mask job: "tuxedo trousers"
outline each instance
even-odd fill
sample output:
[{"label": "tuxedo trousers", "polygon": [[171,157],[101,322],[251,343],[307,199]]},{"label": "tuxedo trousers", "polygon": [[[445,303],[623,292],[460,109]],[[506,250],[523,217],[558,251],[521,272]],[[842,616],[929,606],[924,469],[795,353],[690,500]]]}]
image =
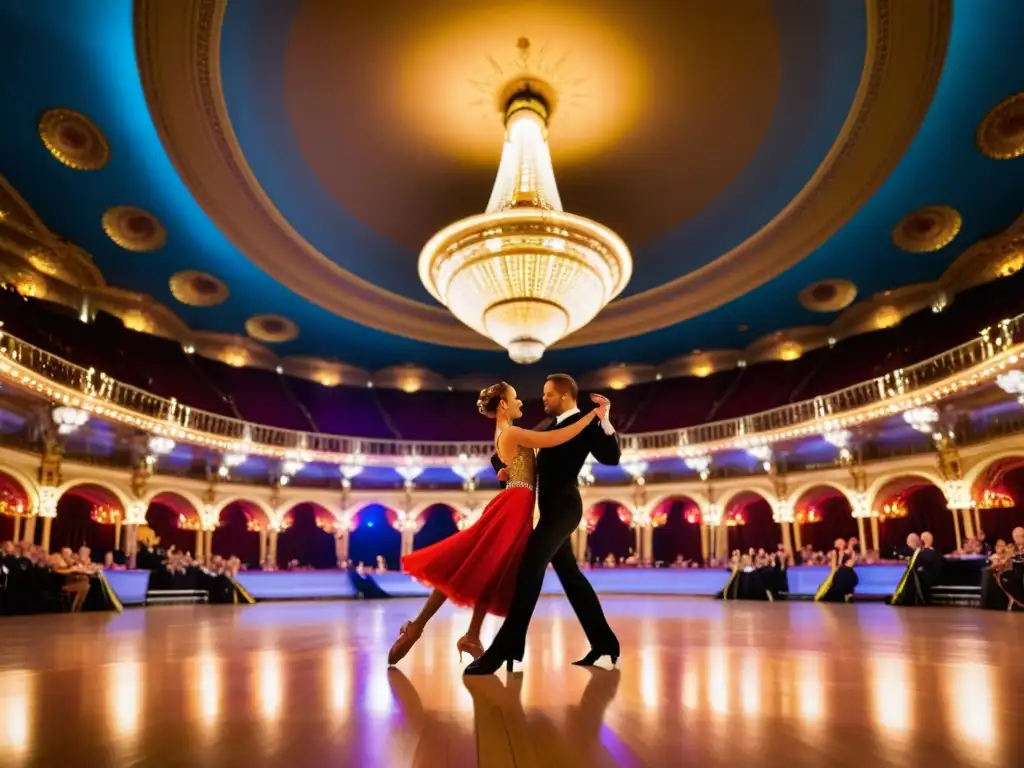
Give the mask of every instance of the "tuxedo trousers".
[{"label": "tuxedo trousers", "polygon": [[573,484],[542,489],[539,498],[539,520],[528,541],[518,571],[514,593],[507,618],[494,638],[492,648],[517,660],[522,660],[528,628],[542,589],[545,572],[549,562],[553,567],[592,647],[605,649],[616,644],[616,638],[608,623],[593,587],[580,570],[569,539],[582,520],[582,502],[578,488]]}]

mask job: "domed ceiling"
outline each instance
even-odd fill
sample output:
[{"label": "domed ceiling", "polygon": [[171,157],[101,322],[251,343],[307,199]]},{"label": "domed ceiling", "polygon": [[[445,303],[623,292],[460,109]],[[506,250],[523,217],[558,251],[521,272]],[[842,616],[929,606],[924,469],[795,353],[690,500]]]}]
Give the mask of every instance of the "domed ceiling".
[{"label": "domed ceiling", "polygon": [[135,296],[132,312],[173,318],[187,331],[245,335],[283,356],[330,357],[370,370],[412,362],[447,376],[517,370],[498,347],[460,324],[419,283],[416,257],[427,238],[451,221],[484,211],[501,154],[503,97],[511,83],[528,76],[545,82],[555,99],[549,134],[555,172],[565,208],[617,230],[634,253],[635,273],[625,293],[586,327],[550,350],[534,368],[584,373],[616,362],[656,365],[701,350],[743,350],[828,336],[881,309],[879,295],[920,295],[977,243],[1008,230],[1024,209],[1024,97],[1024,53],[1017,53],[1024,5],[996,0],[645,1],[343,3],[330,0],[38,0],[1,9],[4,119],[0,124],[3,175],[44,224],[90,256],[111,294]]}]

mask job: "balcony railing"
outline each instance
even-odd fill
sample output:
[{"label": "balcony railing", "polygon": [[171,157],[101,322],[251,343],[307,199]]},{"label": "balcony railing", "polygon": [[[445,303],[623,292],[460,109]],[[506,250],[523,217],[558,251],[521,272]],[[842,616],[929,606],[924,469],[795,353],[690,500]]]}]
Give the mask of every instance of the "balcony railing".
[{"label": "balcony railing", "polygon": [[[0,372],[27,388],[42,392],[50,385],[52,399],[67,402],[69,396],[81,406],[104,415],[115,415],[123,421],[217,449],[340,461],[359,454],[370,464],[393,465],[413,459],[422,466],[447,465],[462,459],[486,460],[494,450],[490,441],[415,441],[376,439],[305,432],[269,427],[196,409],[125,384],[103,373],[70,362],[3,332],[0,336]],[[680,450],[693,456],[735,446],[738,440],[755,442],[811,426],[824,426],[846,415],[898,401],[938,385],[1005,354],[1022,342],[1022,314],[983,331],[976,338],[924,361],[835,392],[752,415],[685,428],[621,436],[623,451],[652,456],[673,454]]]}]

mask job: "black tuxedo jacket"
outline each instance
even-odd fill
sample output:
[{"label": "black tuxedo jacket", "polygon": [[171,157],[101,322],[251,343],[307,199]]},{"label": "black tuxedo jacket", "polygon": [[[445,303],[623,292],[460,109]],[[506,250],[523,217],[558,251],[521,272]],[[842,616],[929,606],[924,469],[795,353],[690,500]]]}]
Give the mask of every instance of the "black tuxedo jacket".
[{"label": "black tuxedo jacket", "polygon": [[[538,454],[537,469],[543,494],[549,491],[577,485],[579,473],[590,453],[601,464],[613,466],[620,464],[621,454],[617,433],[608,436],[596,419],[577,437],[562,445],[552,448],[541,449]],[[558,424],[554,418],[541,423],[537,428],[543,431],[568,427],[586,414],[580,413],[567,418]],[[505,466],[496,453],[491,458],[492,467],[498,472]]]}]

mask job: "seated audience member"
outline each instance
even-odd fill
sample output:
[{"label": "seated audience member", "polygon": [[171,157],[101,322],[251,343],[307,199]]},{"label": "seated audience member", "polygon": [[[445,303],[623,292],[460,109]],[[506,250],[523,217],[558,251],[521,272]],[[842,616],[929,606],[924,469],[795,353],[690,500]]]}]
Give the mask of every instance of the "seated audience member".
[{"label": "seated audience member", "polygon": [[103,565],[103,569],[112,571],[125,570],[125,566],[116,562],[115,559],[115,553],[112,551],[107,551],[104,556]]},{"label": "seated audience member", "polygon": [[984,571],[982,588],[981,607],[986,609],[1019,611],[1024,609],[1024,526],[1013,529],[1013,544],[1007,545],[1001,540],[997,542],[994,553],[990,558],[990,566]]},{"label": "seated audience member", "polygon": [[834,544],[834,548],[829,552],[829,563],[831,567],[831,572],[816,594],[815,601],[822,602],[851,602],[858,582],[858,578],[854,568],[856,561],[856,554],[847,548],[847,542],[843,539],[837,539]]},{"label": "seated audience member", "polygon": [[932,533],[924,532],[919,536],[913,532],[907,539],[907,550],[912,552],[905,573],[890,600],[890,604],[901,606],[930,605],[931,600],[931,591],[937,582],[942,570],[943,558],[934,550]]}]

